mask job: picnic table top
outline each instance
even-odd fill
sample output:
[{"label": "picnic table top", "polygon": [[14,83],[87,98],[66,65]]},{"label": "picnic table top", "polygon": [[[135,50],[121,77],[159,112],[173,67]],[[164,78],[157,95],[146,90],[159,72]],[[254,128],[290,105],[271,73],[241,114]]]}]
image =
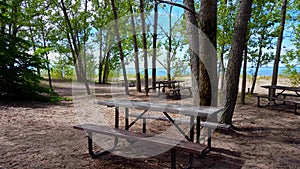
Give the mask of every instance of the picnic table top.
[{"label": "picnic table top", "polygon": [[296,87],[284,86],[270,85],[265,85],[260,87],[271,89],[277,89],[291,91],[300,92],[300,87]]},{"label": "picnic table top", "polygon": [[190,116],[209,117],[207,116],[213,115],[220,112],[224,109],[223,107],[219,107],[201,106],[198,107],[191,105],[172,104],[157,102],[150,102],[135,100],[108,100],[104,101],[98,101],[97,104],[101,105],[105,105],[111,107],[120,107],[131,108],[147,110],[154,111],[158,111],[162,112],[180,114]]},{"label": "picnic table top", "polygon": [[172,81],[164,80],[159,80],[161,81],[156,81],[156,83],[165,84],[179,83],[185,82],[181,80],[170,80]]}]

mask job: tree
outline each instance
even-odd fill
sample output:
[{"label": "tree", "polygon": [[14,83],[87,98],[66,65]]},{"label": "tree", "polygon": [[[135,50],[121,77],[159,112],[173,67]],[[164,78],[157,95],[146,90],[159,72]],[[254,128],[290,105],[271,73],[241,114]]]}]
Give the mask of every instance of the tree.
[{"label": "tree", "polygon": [[[189,43],[191,60],[192,84],[193,91],[194,95],[194,104],[204,106],[209,106],[213,103],[210,101],[214,100],[213,105],[216,105],[217,96],[217,85],[212,85],[217,78],[216,73],[216,53],[214,54],[216,47],[217,20],[217,1],[201,1],[200,18],[200,22],[199,24],[196,17],[195,8],[195,4],[193,0],[191,1],[184,1],[184,5],[186,6],[185,13],[187,21],[187,28],[189,36]],[[199,35],[198,28],[200,27],[205,36]],[[210,43],[207,43],[206,37],[207,37]],[[212,48],[214,49],[212,52]],[[199,56],[197,55],[199,52]]]},{"label": "tree", "polygon": [[[280,32],[278,38],[276,52],[275,57],[273,70],[272,81],[271,85],[276,85],[277,83],[278,74],[278,70],[280,59],[281,48],[283,39],[283,34],[285,25],[286,15],[287,4],[287,0],[283,0],[282,5],[281,21],[280,24]],[[272,91],[272,95],[275,95],[275,91],[276,90]]]},{"label": "tree", "polygon": [[144,0],[140,0],[140,10],[141,14],[140,14],[142,25],[142,39],[144,60],[144,70],[145,86],[145,90],[148,90],[149,86],[148,81],[149,80],[148,73],[148,66],[147,49],[147,40],[146,33],[145,16],[145,9]]},{"label": "tree", "polygon": [[115,28],[115,32],[118,45],[119,52],[120,56],[121,63],[123,74],[125,86],[125,92],[128,96],[129,95],[128,82],[127,77],[125,64],[124,59],[124,55],[122,47],[122,43],[121,41],[119,29],[118,16],[117,11],[114,0],[111,0],[111,4],[114,16]]},{"label": "tree", "polygon": [[[201,60],[200,63],[200,80],[199,78],[200,88],[200,105],[205,106],[212,106],[210,105],[217,106],[217,97],[218,89],[217,78],[217,52],[216,54],[217,40],[217,0],[201,0],[200,19],[200,25],[201,31],[206,35],[204,36],[200,36],[201,41],[200,44],[200,49],[199,56]],[[206,39],[207,36],[210,44]]]},{"label": "tree", "polygon": [[249,57],[249,61],[256,63],[255,68],[251,90],[251,94],[255,93],[254,92],[257,77],[259,68],[263,65],[265,65],[272,60],[271,48],[272,50],[272,40],[274,39],[276,31],[275,27],[278,10],[276,8],[277,5],[276,2],[268,1],[254,1],[255,8],[254,8],[252,17],[249,28],[250,40],[248,41],[249,47],[250,45],[249,53],[251,57]]},{"label": "tree", "polygon": [[[1,33],[0,40],[0,95],[2,96],[22,99],[49,100],[44,96],[57,96],[50,89],[42,87],[40,84],[41,77],[38,74],[37,68],[45,68],[45,60],[41,58],[37,55],[30,54],[31,42],[24,39],[30,39],[29,36],[25,36],[25,31],[26,27],[30,27],[29,18],[30,14],[25,12],[26,6],[23,6],[22,1],[4,1],[0,3],[0,8],[2,13],[0,16]],[[22,35],[25,37],[20,37]]]},{"label": "tree", "polygon": [[230,51],[226,76],[226,96],[225,109],[223,115],[222,113],[221,122],[230,125],[232,124],[232,119],[236,103],[237,98],[238,90],[239,79],[241,66],[243,58],[243,51],[245,48],[246,37],[248,24],[251,15],[251,11],[253,0],[243,0],[245,1],[241,1],[239,9],[239,13],[238,13],[234,28],[232,43]]},{"label": "tree", "polygon": [[185,9],[185,16],[187,21],[186,24],[187,31],[188,37],[190,57],[190,64],[192,76],[191,78],[192,82],[192,90],[194,102],[194,104],[199,105],[200,100],[199,95],[199,85],[198,87],[199,79],[199,66],[200,58],[198,57],[199,47],[199,42],[198,23],[196,15],[195,10],[194,0],[184,0],[184,5],[190,10]]},{"label": "tree", "polygon": [[232,1],[227,2],[227,0],[221,0],[219,5],[218,8],[218,13],[217,11],[218,16],[217,23],[218,21],[217,27],[218,25],[217,38],[217,49],[219,57],[220,62],[219,63],[219,70],[221,78],[221,83],[219,88],[224,89],[225,75],[226,70],[225,61],[228,57],[228,51],[230,50],[232,39],[233,27],[236,16],[237,11],[236,13],[237,8],[235,4],[234,5]]},{"label": "tree", "polygon": [[[72,24],[69,16],[65,4],[64,0],[61,0],[59,5],[62,11],[63,11],[64,17],[65,23],[66,21],[67,28],[66,32],[69,45],[73,55],[75,68],[77,67],[76,75],[78,80],[84,83],[88,95],[92,94],[91,93],[88,82],[86,77],[86,73],[84,67],[83,58],[81,54],[81,47],[82,43],[80,39],[80,33],[81,33],[79,29],[83,29],[83,36],[86,36],[85,29],[84,27],[80,27],[80,26],[76,24],[79,24],[79,22],[75,22]],[[74,6],[75,10],[77,9],[80,4],[80,3],[77,2]],[[83,41],[86,41],[85,37],[83,37]],[[77,18],[73,18],[74,20],[79,19]],[[87,2],[88,1],[84,2],[87,3]],[[85,23],[82,24],[85,25]],[[72,8],[67,8],[70,9]]]},{"label": "tree", "polygon": [[[158,17],[158,4],[157,0],[155,0],[154,7],[154,16],[153,33],[153,44],[152,51],[153,49],[152,58],[152,85],[153,87],[156,86],[156,65],[157,49],[157,33]],[[154,90],[156,90],[155,88]]]},{"label": "tree", "polygon": [[174,76],[178,74],[180,70],[180,66],[184,66],[184,60],[178,57],[176,57],[176,55],[179,49],[181,50],[182,49],[184,44],[182,43],[183,41],[182,35],[179,34],[179,30],[178,28],[182,26],[178,24],[181,19],[181,17],[176,18],[176,20],[173,20],[172,13],[173,9],[173,5],[168,8],[164,8],[168,16],[168,27],[166,28],[163,28],[167,26],[163,25],[159,25],[160,29],[163,33],[164,34],[164,38],[162,39],[162,43],[164,47],[167,52],[166,59],[162,61],[162,60],[157,59],[161,66],[163,66],[167,73],[167,80],[169,81],[173,80],[171,76]]},{"label": "tree", "polygon": [[245,104],[246,87],[247,73],[247,54],[248,52],[247,43],[244,50],[244,55],[243,66],[243,70],[242,83],[241,98],[241,103],[244,104]]}]

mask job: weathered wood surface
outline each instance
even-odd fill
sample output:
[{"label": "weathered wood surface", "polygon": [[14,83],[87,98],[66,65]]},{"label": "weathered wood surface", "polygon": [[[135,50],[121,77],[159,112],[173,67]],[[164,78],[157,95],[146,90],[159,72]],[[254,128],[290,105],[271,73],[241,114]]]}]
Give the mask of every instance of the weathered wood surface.
[{"label": "weathered wood surface", "polygon": [[[201,121],[200,126],[210,128],[216,128],[224,130],[228,130],[230,127],[230,125],[223,124],[219,123],[209,122]],[[141,119],[150,119],[154,120],[169,121],[169,119],[167,117],[163,116],[150,115],[144,116],[141,117],[140,116],[140,114],[136,113],[130,113],[129,116],[132,117],[140,117],[140,120]],[[186,118],[172,118],[176,124],[177,123],[190,124],[190,120]],[[197,122],[196,119],[195,119],[194,123],[196,126]]]},{"label": "weathered wood surface", "polygon": [[268,85],[264,85],[266,86],[261,86],[261,87],[269,89],[275,89],[287,91],[298,92],[300,92],[300,87],[296,87],[282,86]]},{"label": "weathered wood surface", "polygon": [[173,138],[169,138],[158,136],[153,137],[153,136],[147,134],[141,133],[137,133],[125,130],[118,129],[105,126],[101,126],[90,124],[82,124],[84,125],[79,125],[72,127],[75,129],[84,130],[90,132],[102,134],[110,136],[113,136],[125,139],[129,141],[139,141],[148,142],[152,144],[156,144],[160,146],[172,147],[172,149],[182,150],[183,151],[196,154],[201,154],[208,147],[205,145],[191,142],[183,140],[177,140]]},{"label": "weathered wood surface", "polygon": [[101,105],[105,105],[111,107],[119,107],[132,108],[146,110],[164,112],[184,115],[191,116],[207,117],[211,115],[213,115],[222,111],[224,109],[221,107],[214,107],[204,106],[196,107],[192,105],[169,104],[157,102],[147,102],[135,100],[109,100],[105,101],[98,101],[97,104]]}]

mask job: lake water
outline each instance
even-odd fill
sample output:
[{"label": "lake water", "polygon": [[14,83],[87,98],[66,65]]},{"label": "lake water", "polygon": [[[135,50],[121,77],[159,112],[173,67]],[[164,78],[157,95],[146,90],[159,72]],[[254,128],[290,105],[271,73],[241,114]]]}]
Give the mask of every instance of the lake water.
[{"label": "lake water", "polygon": [[[273,72],[273,67],[261,67],[258,72],[258,76],[272,76]],[[159,76],[166,76],[167,74],[165,69],[163,68],[157,68],[156,75]],[[247,70],[247,75],[253,75],[255,71],[255,68],[248,67]],[[135,69],[133,68],[126,68],[127,74],[135,74]],[[284,67],[279,67],[279,74],[282,74],[283,72],[286,68]],[[148,71],[149,76],[151,77],[152,75],[152,71],[151,67]],[[190,74],[190,69],[187,69],[185,73],[186,75]],[[140,69],[141,74],[144,74],[144,70],[142,69]],[[300,72],[300,67],[296,67],[297,71]],[[242,69],[241,72],[242,74]]]}]

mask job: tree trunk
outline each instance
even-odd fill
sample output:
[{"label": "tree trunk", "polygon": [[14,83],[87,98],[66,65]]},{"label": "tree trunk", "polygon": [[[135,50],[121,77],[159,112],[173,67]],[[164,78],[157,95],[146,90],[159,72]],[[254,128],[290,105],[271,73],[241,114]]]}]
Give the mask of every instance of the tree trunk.
[{"label": "tree trunk", "polygon": [[102,82],[105,84],[108,82],[107,79],[109,72],[109,63],[110,49],[106,54],[105,61],[104,62],[105,66],[104,64],[103,78]]},{"label": "tree trunk", "polygon": [[192,87],[193,101],[196,106],[198,106],[200,102],[199,91],[199,64],[200,60],[198,55],[199,49],[199,39],[198,22],[196,16],[192,11],[195,11],[194,2],[194,0],[184,0],[184,5],[191,10],[185,10],[185,16],[187,21],[186,23],[186,27],[188,36],[189,48],[190,57],[191,75]]},{"label": "tree trunk", "polygon": [[171,60],[172,44],[172,11],[173,7],[171,6],[170,6],[169,19],[169,28],[168,43],[167,61],[167,77],[168,81],[171,81]]},{"label": "tree trunk", "polygon": [[149,80],[148,73],[148,64],[147,51],[147,47],[146,30],[145,24],[144,7],[144,0],[140,0],[140,8],[141,12],[140,17],[141,15],[142,29],[142,39],[143,45],[144,61],[144,71],[145,85],[145,89],[146,91],[149,87],[148,80]]},{"label": "tree trunk", "polygon": [[108,82],[108,77],[110,69],[109,67],[109,63],[111,50],[111,46],[109,44],[111,40],[110,38],[114,38],[112,37],[116,36],[108,33],[107,32],[105,37],[103,38],[106,39],[105,45],[106,43],[104,51],[106,51],[106,53],[104,54],[102,63],[103,67],[102,83],[107,84]]},{"label": "tree trunk", "polygon": [[247,43],[246,46],[244,50],[244,58],[243,63],[244,63],[243,67],[243,71],[242,84],[241,99],[241,103],[244,104],[245,104],[246,87],[247,73],[247,51],[248,53],[247,48]]},{"label": "tree trunk", "polygon": [[[48,56],[48,52],[46,52],[46,58],[48,62],[47,61],[47,66],[48,80],[50,89],[53,91],[51,76],[50,68],[49,63],[50,61]],[[45,32],[44,28],[44,24],[42,23],[41,29],[42,33],[43,43],[43,47],[45,48],[47,47],[46,42]],[[42,19],[41,17],[41,22],[43,22]]]},{"label": "tree trunk", "polygon": [[69,33],[66,33],[69,46],[71,51],[73,63],[74,64],[75,72],[78,80],[79,78],[79,80],[82,79],[81,76],[81,74],[80,74],[78,69],[76,55],[74,50],[72,44]]},{"label": "tree trunk", "polygon": [[103,61],[102,57],[104,56],[102,56],[103,52],[103,30],[101,29],[99,29],[99,34],[100,46],[99,44],[100,49],[98,50],[100,50],[99,55],[99,65],[98,69],[99,71],[98,82],[100,85],[102,81],[101,80],[103,67],[102,69],[103,65],[102,66]]},{"label": "tree trunk", "polygon": [[[31,41],[33,45],[33,51],[35,54],[36,50],[36,47],[33,33],[32,27],[30,25],[29,29]],[[39,77],[41,75],[40,71],[40,67],[38,64],[37,69],[37,70]]]},{"label": "tree trunk", "polygon": [[[273,69],[272,82],[271,84],[273,85],[277,85],[278,74],[278,70],[280,59],[281,49],[283,38],[284,29],[285,25],[286,16],[287,0],[283,0],[281,18],[280,29],[280,33],[278,37],[278,40],[277,45],[275,58],[274,63]],[[270,93],[273,95],[275,95],[276,90],[275,92],[275,90]]]},{"label": "tree trunk", "polygon": [[238,91],[239,79],[241,66],[243,58],[243,50],[245,49],[245,45],[247,32],[248,23],[251,15],[251,12],[253,0],[245,0],[240,2],[240,8],[237,16],[233,34],[233,36],[228,63],[228,67],[226,75],[226,80],[227,84],[226,89],[226,97],[225,110],[221,118],[221,122],[230,125],[232,124],[232,119],[236,103]]},{"label": "tree trunk", "polygon": [[[87,29],[84,25],[83,36],[83,51],[84,67],[84,71],[86,75],[87,73],[87,58],[86,54],[87,56],[86,52],[87,54],[86,49],[86,44],[88,36],[87,33]],[[88,4],[87,0],[85,0],[85,8],[84,10],[86,14],[87,12],[87,2]],[[85,14],[83,22],[86,22],[87,18],[86,20],[86,16]],[[89,79],[92,80],[94,81],[94,79]],[[78,39],[79,41],[79,38]]]},{"label": "tree trunk", "polygon": [[257,78],[258,74],[259,67],[261,66],[262,49],[262,43],[264,42],[262,42],[264,38],[262,36],[259,43],[259,51],[258,58],[255,71],[254,73],[253,80],[251,88],[251,92],[250,92],[253,96],[254,91]]},{"label": "tree trunk", "polygon": [[125,85],[124,88],[125,86],[125,91],[126,95],[129,95],[128,82],[127,77],[125,64],[124,59],[124,54],[123,52],[121,40],[119,31],[119,27],[117,11],[115,4],[115,1],[113,0],[111,0],[112,10],[113,10],[115,26],[114,25],[115,29],[115,32],[118,44],[118,48],[120,53],[121,67],[122,65],[123,76]]},{"label": "tree trunk", "polygon": [[[152,87],[156,86],[156,62],[157,48],[156,50],[157,46],[157,33],[158,17],[158,4],[157,0],[155,0],[154,13],[154,25],[153,32],[154,30],[153,37],[153,45],[152,62]],[[152,89],[155,90],[157,89]]]},{"label": "tree trunk", "polygon": [[221,49],[220,59],[221,71],[220,69],[221,73],[221,87],[222,91],[224,88],[225,74],[225,70],[226,72],[224,62],[224,57],[225,49],[224,48],[226,47],[222,46]]},{"label": "tree trunk", "polygon": [[133,10],[132,5],[130,5],[130,9],[131,19],[132,32],[134,48],[135,67],[136,75],[136,88],[138,92],[139,92],[143,91],[141,89],[141,85],[140,70],[139,66],[138,45],[136,32],[135,19],[134,21]]},{"label": "tree trunk", "polygon": [[200,19],[200,24],[201,30],[206,36],[209,39],[210,43],[208,43],[205,37],[201,36],[200,40],[200,53],[199,51],[200,57],[200,95],[199,93],[200,99],[200,106],[209,106],[211,105],[216,106],[217,104],[218,83],[217,72],[217,55],[216,48],[217,44],[216,40],[217,28],[217,0],[201,0]]}]

